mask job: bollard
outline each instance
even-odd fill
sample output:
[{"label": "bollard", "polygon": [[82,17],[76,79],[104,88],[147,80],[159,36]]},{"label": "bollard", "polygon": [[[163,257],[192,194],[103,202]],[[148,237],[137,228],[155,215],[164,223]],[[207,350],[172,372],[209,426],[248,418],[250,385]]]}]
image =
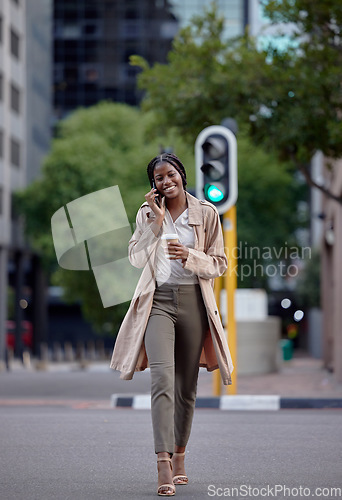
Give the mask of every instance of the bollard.
[{"label": "bollard", "polygon": [[49,360],[49,352],[47,342],[46,344],[45,342],[40,344],[40,356],[41,360],[47,363]]},{"label": "bollard", "polygon": [[104,342],[102,339],[98,339],[96,342],[96,350],[98,358],[98,359],[103,360],[107,359],[106,358],[106,355],[104,346]]},{"label": "bollard", "polygon": [[96,358],[95,345],[93,341],[88,341],[87,344],[87,358],[90,360],[95,360]]},{"label": "bollard", "polygon": [[85,358],[85,349],[83,343],[84,342],[78,341],[76,347],[76,359],[79,361],[83,361]]},{"label": "bollard", "polygon": [[30,370],[32,368],[31,363],[31,356],[29,351],[23,351],[23,364],[25,368]]},{"label": "bollard", "polygon": [[10,371],[12,366],[12,363],[14,359],[14,351],[12,347],[8,347],[7,349],[6,362],[7,370]]},{"label": "bollard", "polygon": [[85,350],[84,346],[82,342],[78,342],[77,344],[76,351],[76,358],[79,362],[79,365],[80,369],[85,369],[88,367],[89,363],[87,359],[86,360]]},{"label": "bollard", "polygon": [[73,362],[75,357],[72,345],[70,342],[65,342],[64,344],[65,360],[69,362]]},{"label": "bollard", "polygon": [[37,370],[41,370],[43,371],[47,370],[48,366],[49,358],[49,354],[48,347],[47,343],[40,343],[40,359],[36,362],[35,366]]},{"label": "bollard", "polygon": [[63,352],[59,343],[60,342],[54,342],[53,347],[53,359],[57,362],[62,362],[63,360]]}]

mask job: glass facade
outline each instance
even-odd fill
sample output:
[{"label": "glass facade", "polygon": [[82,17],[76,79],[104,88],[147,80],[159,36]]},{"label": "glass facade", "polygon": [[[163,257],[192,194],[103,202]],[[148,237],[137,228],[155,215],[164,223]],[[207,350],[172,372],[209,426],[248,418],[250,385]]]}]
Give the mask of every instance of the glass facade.
[{"label": "glass facade", "polygon": [[[103,99],[124,102],[134,105],[138,104],[142,94],[136,89],[136,77],[139,70],[129,65],[129,57],[133,54],[141,55],[151,64],[158,62],[165,63],[172,46],[172,41],[178,30],[187,24],[195,14],[203,14],[210,4],[206,0],[54,0],[54,96],[55,118],[59,119],[78,106],[89,106]],[[248,0],[217,0],[218,9],[225,17],[225,37],[234,37],[243,33]]]},{"label": "glass facade", "polygon": [[[231,38],[243,34],[244,18],[245,4],[244,0],[215,0],[219,11],[224,16],[225,22],[225,27],[224,34],[225,38]],[[179,22],[181,28],[182,27],[188,24],[194,15],[202,15],[211,4],[207,0],[170,0],[170,9]]]},{"label": "glass facade", "polygon": [[123,102],[134,105],[140,101],[142,95],[136,88],[136,76],[139,69],[129,65],[129,55],[140,54],[150,63],[166,61],[166,57],[171,48],[172,40],[178,29],[178,23],[168,8],[158,9],[155,1],[147,0],[124,1],[116,0],[99,0],[95,1],[79,0],[54,0],[54,96],[55,116],[58,120],[75,108],[81,106],[90,106],[104,99]]}]

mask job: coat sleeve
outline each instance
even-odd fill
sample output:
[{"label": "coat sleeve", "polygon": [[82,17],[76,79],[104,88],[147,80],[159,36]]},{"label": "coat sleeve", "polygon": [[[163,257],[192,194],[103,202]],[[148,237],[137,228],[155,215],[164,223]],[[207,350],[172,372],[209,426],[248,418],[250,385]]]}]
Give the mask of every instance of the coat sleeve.
[{"label": "coat sleeve", "polygon": [[136,217],[136,228],[129,242],[128,249],[128,257],[130,262],[134,267],[141,268],[145,266],[157,244],[162,232],[161,228],[156,237],[152,229],[159,227],[152,219],[150,221],[147,216],[146,206],[141,206]]},{"label": "coat sleeve", "polygon": [[184,265],[184,268],[191,271],[200,278],[209,279],[215,278],[222,275],[226,271],[228,263],[227,258],[224,252],[224,244],[222,231],[219,216],[217,209],[209,208],[210,212],[205,225],[208,232],[209,232],[205,251],[189,248],[189,253]]}]

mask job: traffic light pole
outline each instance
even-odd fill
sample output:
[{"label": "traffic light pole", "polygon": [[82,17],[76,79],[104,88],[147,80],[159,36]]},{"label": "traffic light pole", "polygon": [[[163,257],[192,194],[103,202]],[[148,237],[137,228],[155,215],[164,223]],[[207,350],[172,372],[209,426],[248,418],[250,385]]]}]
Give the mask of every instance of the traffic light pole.
[{"label": "traffic light pole", "polygon": [[227,394],[237,394],[237,338],[236,331],[235,308],[235,291],[237,287],[237,242],[236,219],[236,207],[234,204],[228,211],[223,214],[223,230],[225,249],[226,254],[228,258],[228,267],[224,276],[224,286],[226,290],[226,297],[227,301],[226,308],[226,324],[227,338],[234,368],[232,375],[232,385],[227,386],[226,390]]},{"label": "traffic light pole", "polygon": [[[227,339],[232,360],[234,366],[234,370],[232,374],[232,385],[227,386],[226,393],[232,395],[237,393],[237,342],[235,312],[235,291],[237,287],[237,243],[236,220],[236,207],[234,204],[223,216],[223,231],[225,251],[228,259],[228,266],[224,275],[215,279],[214,290],[216,303],[220,305],[220,295],[223,288],[226,290],[226,322],[225,326],[227,335]],[[221,393],[222,386],[220,372],[216,369],[213,373],[213,395],[218,397]]]},{"label": "traffic light pole", "polygon": [[[237,173],[237,148],[236,133],[223,124],[209,126],[202,130],[197,137],[195,144],[196,176],[196,197],[200,199],[204,198],[215,206],[219,214],[223,216],[223,229],[225,249],[228,257],[228,268],[223,279],[216,278],[214,289],[217,304],[220,304],[220,292],[223,286],[226,290],[227,302],[227,316],[226,327],[229,347],[234,367],[232,375],[232,385],[227,388],[227,394],[237,394],[237,352],[235,310],[235,293],[237,281],[236,267],[237,263],[236,208],[235,206],[238,194]],[[221,382],[219,373],[215,371],[213,375],[213,393],[218,396],[221,392]]]}]

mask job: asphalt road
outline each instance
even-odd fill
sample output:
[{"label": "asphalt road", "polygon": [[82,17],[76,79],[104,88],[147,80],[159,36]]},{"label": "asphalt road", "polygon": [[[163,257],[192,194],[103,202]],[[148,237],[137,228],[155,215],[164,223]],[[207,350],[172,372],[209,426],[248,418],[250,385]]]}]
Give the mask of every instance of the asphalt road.
[{"label": "asphalt road", "polygon": [[92,400],[105,400],[109,401],[112,393],[123,393],[146,394],[150,392],[150,375],[149,371],[140,372],[135,374],[133,379],[129,381],[120,379],[120,373],[109,368],[109,366],[99,365],[95,365],[92,369],[84,370],[78,369],[70,370],[70,369],[54,371],[29,371],[25,370],[5,372],[0,373],[0,398],[26,398],[30,397],[39,398],[68,398]]},{"label": "asphalt road", "polygon": [[[128,409],[75,409],[69,404],[44,406],[24,405],[18,400],[7,406],[0,406],[0,500],[132,500],[156,498],[157,477],[150,412]],[[326,488],[324,498],[340,498],[329,489],[342,486],[341,470],[342,414],[341,410],[284,410],[273,412],[227,412],[218,410],[196,409],[193,427],[186,458],[189,486],[177,486],[176,498],[186,499],[231,498],[302,498],[306,495],[316,499],[315,488]]]}]

